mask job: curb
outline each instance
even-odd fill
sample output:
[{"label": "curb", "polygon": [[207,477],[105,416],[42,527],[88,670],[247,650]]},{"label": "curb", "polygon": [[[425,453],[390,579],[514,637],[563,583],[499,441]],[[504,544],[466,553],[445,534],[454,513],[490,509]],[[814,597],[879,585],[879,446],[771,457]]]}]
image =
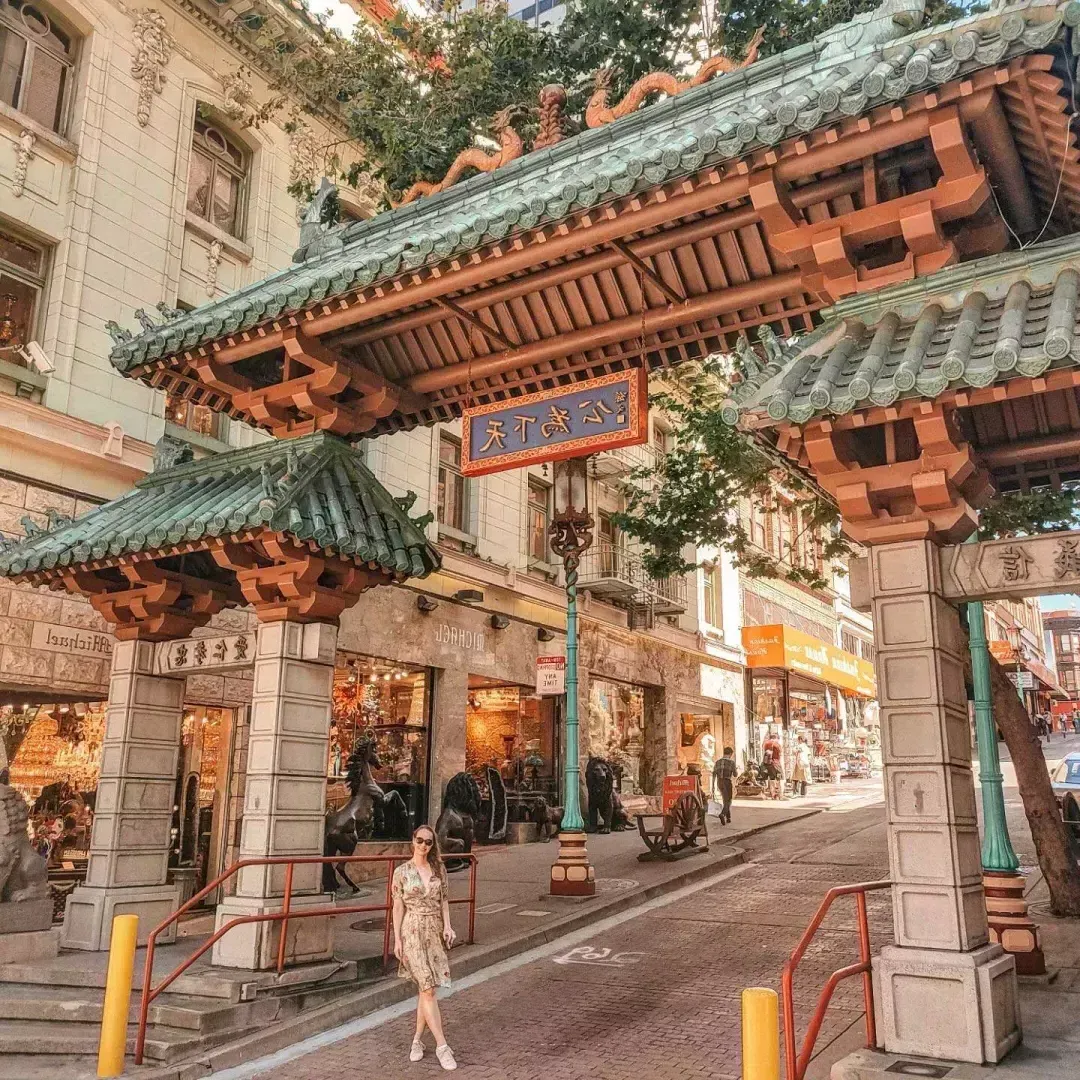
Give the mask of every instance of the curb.
[{"label": "curb", "polygon": [[[197,1059],[168,1065],[129,1066],[123,1075],[148,1080],[195,1080],[274,1052],[309,1037],[413,997],[411,984],[390,975],[371,985],[323,1005],[211,1049]],[[583,928],[588,925],[745,862],[745,851],[734,846],[728,855],[689,867],[686,873],[618,895],[597,904],[584,906],[532,931],[498,943],[475,946],[453,964],[456,976],[468,975]],[[709,841],[715,847],[731,847],[733,843],[764,831],[821,813],[824,808],[809,808],[805,811],[724,837],[721,842]]]}]

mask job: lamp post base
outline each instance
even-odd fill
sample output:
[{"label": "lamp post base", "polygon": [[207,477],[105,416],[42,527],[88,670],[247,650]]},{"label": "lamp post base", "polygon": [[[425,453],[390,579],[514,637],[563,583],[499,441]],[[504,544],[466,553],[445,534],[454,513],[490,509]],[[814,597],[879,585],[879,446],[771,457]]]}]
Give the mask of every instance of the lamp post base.
[{"label": "lamp post base", "polygon": [[1045,957],[1042,951],[1038,927],[1029,917],[1027,902],[1024,897],[1025,879],[1019,872],[993,871],[983,869],[983,881],[991,942],[1002,946],[1004,950],[1015,957],[1017,975],[1042,975],[1046,973]]},{"label": "lamp post base", "polygon": [[583,831],[559,832],[559,856],[551,868],[550,887],[550,895],[559,896],[595,896],[596,885],[593,865],[589,864],[586,846],[586,835]]}]

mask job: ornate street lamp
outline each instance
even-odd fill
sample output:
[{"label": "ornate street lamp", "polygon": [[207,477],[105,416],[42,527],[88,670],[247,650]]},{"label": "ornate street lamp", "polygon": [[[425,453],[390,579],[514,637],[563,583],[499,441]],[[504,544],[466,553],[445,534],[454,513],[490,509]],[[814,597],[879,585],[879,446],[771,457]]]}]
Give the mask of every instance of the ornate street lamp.
[{"label": "ornate street lamp", "polygon": [[549,530],[551,550],[563,561],[567,597],[566,664],[565,690],[566,696],[564,791],[564,812],[559,839],[559,855],[551,870],[551,895],[589,896],[595,893],[594,868],[589,864],[579,790],[578,679],[578,638],[577,591],[578,569],[582,555],[592,543],[594,523],[588,507],[587,458],[575,458],[554,463],[554,512]]}]

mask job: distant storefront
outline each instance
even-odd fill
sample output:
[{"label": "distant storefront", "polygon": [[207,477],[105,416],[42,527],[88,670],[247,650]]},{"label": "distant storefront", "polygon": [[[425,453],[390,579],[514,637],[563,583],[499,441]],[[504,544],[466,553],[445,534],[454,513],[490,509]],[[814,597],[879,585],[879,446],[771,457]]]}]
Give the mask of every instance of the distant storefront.
[{"label": "distant storefront", "polygon": [[748,736],[757,757],[767,736],[776,735],[784,746],[784,771],[788,771],[800,735],[811,749],[815,780],[864,775],[881,768],[880,731],[877,721],[875,674],[871,662],[785,624],[743,627],[743,643],[751,676],[751,700]]}]

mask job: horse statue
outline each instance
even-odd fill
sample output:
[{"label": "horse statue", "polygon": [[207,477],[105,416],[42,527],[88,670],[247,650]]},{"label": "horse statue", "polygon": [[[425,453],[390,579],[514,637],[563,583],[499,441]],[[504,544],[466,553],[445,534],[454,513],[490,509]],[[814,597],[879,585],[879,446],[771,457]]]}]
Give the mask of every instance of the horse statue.
[{"label": "horse statue", "polygon": [[[466,772],[458,772],[447,783],[444,803],[435,828],[443,854],[466,853],[471,851],[475,834],[475,823],[480,811],[481,797],[479,788],[474,778]],[[447,870],[457,870],[466,866],[467,862],[460,860],[447,861]]]},{"label": "horse statue", "polygon": [[[409,815],[405,801],[398,791],[384,792],[371,773],[381,767],[374,740],[368,737],[358,740],[347,762],[346,776],[351,798],[346,807],[326,815],[323,856],[353,855],[358,842],[391,833],[408,835]],[[344,864],[323,864],[323,888],[325,892],[334,892],[338,886],[338,878],[354,893],[360,890],[346,872]]]}]

